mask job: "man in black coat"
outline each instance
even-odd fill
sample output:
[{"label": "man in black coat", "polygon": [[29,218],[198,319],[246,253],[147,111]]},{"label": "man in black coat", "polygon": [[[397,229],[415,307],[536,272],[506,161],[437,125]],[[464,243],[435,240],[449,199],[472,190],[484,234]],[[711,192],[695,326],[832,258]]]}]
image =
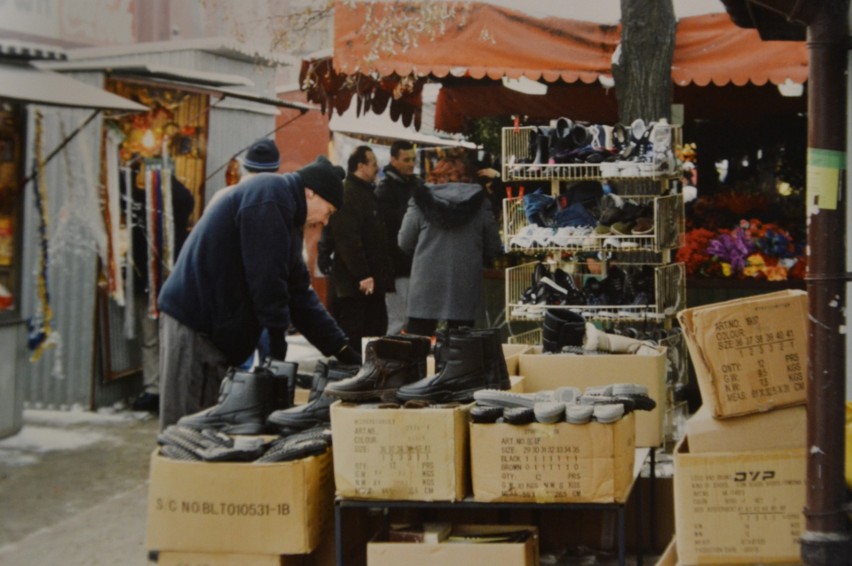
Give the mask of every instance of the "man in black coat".
[{"label": "man in black coat", "polygon": [[347,175],[344,185],[344,207],[331,221],[332,235],[334,243],[333,278],[335,287],[337,319],[350,341],[350,346],[360,351],[362,337],[386,335],[388,320],[384,294],[393,290],[387,235],[384,223],[379,213],[374,183],[378,168],[375,156],[369,146],[363,145],[355,149],[348,159]]},{"label": "man in black coat", "polygon": [[420,184],[420,180],[413,174],[415,165],[415,149],[409,141],[399,140],[392,144],[390,151],[391,155],[390,162],[384,169],[384,176],[376,191],[380,213],[386,228],[394,280],[394,291],[385,295],[388,315],[388,334],[395,334],[404,329],[406,321],[406,307],[412,262],[412,257],[401,250],[397,244],[397,237],[410,200],[414,193],[414,189]]},{"label": "man in black coat", "polygon": [[183,416],[197,412],[216,403],[220,384],[228,367],[241,364],[255,348],[263,328],[270,334],[270,356],[280,361],[286,358],[286,332],[291,323],[325,356],[335,355],[343,363],[361,363],[358,353],[348,347],[347,338],[322,305],[311,286],[309,274],[303,258],[303,228],[307,225],[327,223],[330,216],[343,205],[342,168],[334,166],[323,156],[294,173],[281,174],[261,173],[238,185],[202,216],[187,240],[174,270],[160,292],[161,360],[162,390],[160,424],[163,429]]}]

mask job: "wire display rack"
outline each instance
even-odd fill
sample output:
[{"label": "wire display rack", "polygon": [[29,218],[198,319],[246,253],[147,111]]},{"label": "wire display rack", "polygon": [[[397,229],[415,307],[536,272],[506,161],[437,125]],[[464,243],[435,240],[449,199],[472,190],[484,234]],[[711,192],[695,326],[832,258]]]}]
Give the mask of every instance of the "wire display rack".
[{"label": "wire display rack", "polygon": [[[622,199],[631,200],[641,205],[648,205],[653,212],[652,231],[646,234],[600,234],[595,232],[592,226],[579,229],[574,227],[548,228],[541,227],[537,230],[530,230],[531,225],[525,210],[523,197],[503,199],[503,230],[504,246],[506,250],[533,253],[562,250],[579,251],[657,252],[679,248],[683,243],[685,228],[685,218],[683,198],[679,193],[665,196],[631,195],[621,195]],[[539,239],[527,237],[527,231],[539,234]]]},{"label": "wire display rack", "polygon": [[[588,304],[566,305],[530,304],[523,302],[523,294],[535,283],[535,268],[538,262],[531,262],[506,269],[506,319],[511,320],[542,321],[546,309],[572,310],[581,314],[589,321],[651,321],[661,323],[671,320],[678,311],[686,307],[686,274],[684,264],[650,265],[654,273],[654,303],[611,305]],[[575,279],[580,277],[584,279],[589,277],[604,278],[606,274],[597,275],[584,273],[580,263],[569,263],[564,266]],[[642,267],[646,264],[619,264],[623,266]]]},{"label": "wire display rack", "polygon": [[[535,126],[503,127],[501,139],[503,160],[502,176],[505,181],[546,181],[550,180],[571,182],[606,178],[645,179],[657,179],[661,180],[677,178],[679,174],[677,166],[669,167],[669,163],[656,162],[646,163],[627,161],[612,163],[572,163],[568,164],[556,163],[532,163],[536,156],[530,151],[533,146],[532,139],[539,134],[539,128]],[[670,147],[673,152],[682,145],[682,130],[680,126],[672,125]]]}]

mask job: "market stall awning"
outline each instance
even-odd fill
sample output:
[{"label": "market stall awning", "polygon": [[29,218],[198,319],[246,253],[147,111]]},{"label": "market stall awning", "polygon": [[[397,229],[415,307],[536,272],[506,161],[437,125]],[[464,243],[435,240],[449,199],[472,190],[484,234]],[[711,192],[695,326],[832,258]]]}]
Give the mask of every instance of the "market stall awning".
[{"label": "market stall awning", "polygon": [[268,106],[290,108],[306,111],[318,108],[297,102],[292,102],[265,95],[249,90],[254,85],[253,81],[241,75],[202,71],[149,63],[118,63],[82,61],[77,61],[50,63],[42,63],[39,67],[66,72],[102,72],[113,78],[147,81],[180,89],[188,89],[223,98],[234,98]]},{"label": "market stall awning", "polygon": [[[334,69],[340,74],[376,73],[380,76],[430,75],[434,77],[465,76],[477,79],[525,76],[534,80],[593,83],[601,75],[610,75],[612,56],[620,40],[620,26],[552,17],[538,18],[489,4],[472,3],[469,8],[450,13],[432,37],[427,33],[386,32],[381,26],[403,26],[396,15],[392,21],[384,20],[398,3],[356,3],[352,5],[338,1],[335,7]],[[757,31],[737,27],[725,13],[682,18],[678,23],[672,73],[675,84],[724,85],[730,82],[739,85],[751,82],[760,86],[768,81],[779,84],[788,79],[801,84],[807,77],[807,49],[802,42],[762,42]]]},{"label": "market stall awning", "polygon": [[44,105],[139,112],[149,110],[145,106],[77,80],[60,74],[27,66],[0,64],[0,99]]},{"label": "market stall awning", "polygon": [[[535,80],[575,82],[594,82],[601,73],[609,74],[611,56],[617,45],[620,34],[618,26],[551,17],[536,18],[511,10],[487,4],[473,3],[444,12],[425,16],[425,33],[409,32],[404,16],[399,11],[399,3],[346,3],[338,1],[335,6],[334,65],[336,71],[346,74],[375,72],[382,76],[431,75],[439,79],[450,75],[498,79],[504,76],[515,78],[522,76]],[[451,9],[436,4],[431,10]]]},{"label": "market stall awning", "polygon": [[112,75],[143,76],[147,78],[171,81],[181,81],[212,86],[253,86],[253,81],[240,75],[194,70],[164,65],[145,63],[121,63],[93,62],[83,60],[81,61],[50,62],[36,64],[40,68],[66,72],[84,72],[88,71],[107,72]]},{"label": "market stall awning", "polygon": [[[570,114],[589,120],[611,121],[616,108],[613,90],[605,90],[597,80],[611,75],[611,60],[620,39],[620,26],[552,17],[538,18],[489,4],[471,3],[447,12],[429,15],[419,32],[406,23],[402,3],[348,3],[338,1],[335,6],[335,43],[332,57],[303,61],[301,80],[310,101],[342,114],[355,101],[359,112],[383,113],[388,107],[393,118],[419,125],[421,83],[427,79],[440,81],[445,87],[438,104],[435,127],[447,131],[461,131],[462,117],[492,116],[513,114],[536,115],[549,108],[548,116]],[[680,18],[678,22],[671,78],[675,87],[690,87],[676,94],[677,102],[689,103],[696,87],[719,87],[806,82],[808,71],[807,48],[802,42],[764,42],[756,31],[736,27],[725,13]],[[504,88],[498,79],[522,77],[549,83],[550,91],[547,96],[523,95]],[[471,109],[460,115],[462,97]],[[423,31],[433,25],[434,37]],[[447,104],[452,95],[454,108]],[[398,10],[390,19],[390,10]]]}]

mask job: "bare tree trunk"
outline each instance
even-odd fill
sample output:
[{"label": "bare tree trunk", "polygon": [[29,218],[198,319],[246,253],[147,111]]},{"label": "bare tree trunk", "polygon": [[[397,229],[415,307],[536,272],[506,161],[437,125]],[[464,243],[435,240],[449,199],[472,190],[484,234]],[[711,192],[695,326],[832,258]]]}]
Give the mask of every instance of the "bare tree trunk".
[{"label": "bare tree trunk", "polygon": [[619,59],[612,64],[620,122],[627,124],[638,118],[649,121],[665,118],[670,120],[672,92],[671,71],[675,42],[676,22],[674,14],[673,0],[621,0],[621,14],[622,32]]}]

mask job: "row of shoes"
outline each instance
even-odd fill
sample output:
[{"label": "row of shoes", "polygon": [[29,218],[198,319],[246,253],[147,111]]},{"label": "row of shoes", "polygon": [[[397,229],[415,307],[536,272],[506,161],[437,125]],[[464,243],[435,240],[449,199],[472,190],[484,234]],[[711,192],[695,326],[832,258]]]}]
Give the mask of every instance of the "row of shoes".
[{"label": "row of shoes", "polygon": [[475,391],[483,388],[510,389],[510,383],[499,330],[461,328],[441,335],[435,348],[436,374],[426,375],[427,356],[433,351],[430,337],[407,335],[385,336],[368,343],[365,349],[365,360],[362,366],[341,364],[331,360],[317,362],[311,381],[311,388],[307,404],[297,406],[293,404],[295,387],[305,376],[299,377],[297,363],[269,360],[250,371],[230,370],[221,385],[217,404],[200,412],[182,417],[177,424],[197,431],[214,430],[229,434],[256,435],[268,432],[289,435],[308,429],[330,425],[330,406],[336,399],[352,403],[417,401],[429,403],[471,402]]},{"label": "row of shoes", "polygon": [[510,249],[519,251],[543,248],[605,249],[622,251],[648,249],[653,249],[652,240],[654,233],[653,223],[650,218],[640,218],[638,222],[631,224],[622,224],[615,226],[592,226],[549,228],[529,225],[524,227],[508,241]]},{"label": "row of shoes", "polygon": [[510,389],[509,375],[502,349],[502,340],[499,329],[482,329],[460,328],[439,335],[434,350],[436,374],[426,376],[426,358],[431,350],[431,340],[427,337],[406,335],[388,336],[369,342],[365,349],[364,365],[357,375],[326,387],[324,395],[347,402],[358,403],[375,401],[394,402],[420,401],[432,403],[471,402],[475,391],[486,388]]},{"label": "row of shoes", "polygon": [[539,189],[523,197],[523,208],[528,225],[522,227],[509,239],[509,247],[515,249],[528,249],[542,247],[599,247],[603,242],[615,248],[638,248],[642,237],[654,236],[654,208],[652,202],[642,202],[634,198],[619,196],[610,188],[599,195],[588,196],[581,202],[568,203],[567,195],[561,194],[555,197]]},{"label": "row of shoes", "polygon": [[579,388],[567,386],[551,390],[532,393],[516,393],[494,390],[484,390],[477,392],[474,396],[476,404],[471,410],[470,416],[473,422],[479,424],[504,423],[518,425],[529,424],[535,422],[549,424],[564,422],[575,424],[585,424],[593,421],[606,424],[617,422],[625,415],[637,410],[650,411],[656,407],[656,402],[649,396],[647,387],[639,384],[623,383],[617,384],[588,387],[581,393]]},{"label": "row of shoes", "polygon": [[[340,363],[333,360],[317,362],[314,373],[311,377],[298,374],[298,364],[268,359],[263,364],[248,371],[231,368],[221,383],[217,404],[196,413],[182,417],[178,420],[177,425],[198,431],[213,430],[232,435],[286,434],[328,424],[328,407],[320,403],[322,390],[329,381],[345,379],[357,373],[361,366]],[[312,381],[312,386],[308,404],[294,406],[295,390],[298,384]]]},{"label": "row of shoes", "polygon": [[174,460],[196,462],[250,462],[259,463],[286,462],[323,454],[330,449],[332,442],[331,429],[325,426],[314,427],[300,432],[267,440],[259,436],[232,436],[219,430],[208,428],[200,430],[177,424],[168,427],[157,436],[157,441],[161,455]]},{"label": "row of shoes", "polygon": [[553,307],[578,306],[595,306],[630,307],[619,313],[629,317],[636,308],[646,308],[654,305],[654,270],[652,266],[626,266],[622,268],[612,264],[603,280],[593,276],[586,277],[582,289],[576,282],[573,276],[560,268],[556,268],[552,274],[546,264],[539,262],[534,269],[532,284],[523,291],[517,305],[513,307],[512,314],[516,318],[538,319]]},{"label": "row of shoes", "polygon": [[615,171],[628,171],[628,165],[649,164],[654,167],[637,168],[626,173],[612,176],[633,176],[654,175],[674,171],[675,163],[671,140],[671,125],[664,119],[648,123],[641,119],[634,120],[629,126],[619,123],[613,126],[588,124],[584,122],[575,122],[565,117],[559,117],[548,126],[540,126],[529,129],[528,154],[521,159],[510,155],[509,162],[510,167],[516,164],[611,164],[616,166]]}]

